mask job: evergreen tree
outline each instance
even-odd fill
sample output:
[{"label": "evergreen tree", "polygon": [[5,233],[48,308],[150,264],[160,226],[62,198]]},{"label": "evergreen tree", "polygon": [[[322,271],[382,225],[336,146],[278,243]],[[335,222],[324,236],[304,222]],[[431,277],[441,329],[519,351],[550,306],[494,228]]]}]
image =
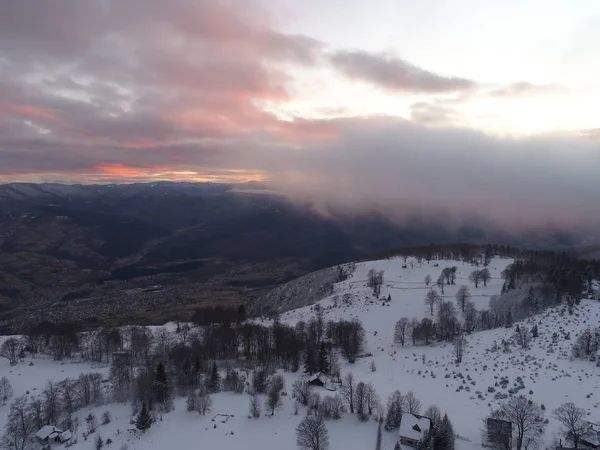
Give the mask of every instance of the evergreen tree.
[{"label": "evergreen tree", "polygon": [[432,437],[430,432],[426,430],[423,437],[417,444],[416,450],[431,450],[432,448]]},{"label": "evergreen tree", "polygon": [[210,393],[216,393],[220,391],[221,389],[221,381],[219,373],[215,361],[213,361],[212,369],[211,370],[210,377],[208,380],[208,388]]},{"label": "evergreen tree", "polygon": [[446,413],[444,416],[438,429],[434,430],[433,437],[433,450],[455,450],[455,437],[454,433],[453,426]]},{"label": "evergreen tree", "polygon": [[318,368],[317,365],[316,357],[314,349],[311,345],[308,345],[305,354],[304,368],[304,372],[308,374],[312,374],[316,372]]},{"label": "evergreen tree", "polygon": [[396,390],[388,400],[388,406],[385,425],[384,427],[388,432],[400,426],[405,401],[403,396],[400,391]]},{"label": "evergreen tree", "polygon": [[318,360],[317,364],[318,366],[318,370],[323,373],[328,373],[329,367],[329,361],[327,347],[326,347],[324,342],[321,342],[321,344],[318,356]]},{"label": "evergreen tree", "polygon": [[193,372],[195,377],[198,382],[203,371],[203,365],[201,360],[199,356],[196,356],[194,363]]},{"label": "evergreen tree", "polygon": [[146,407],[146,403],[143,403],[142,408],[136,419],[136,428],[141,431],[144,432],[150,428],[152,424],[152,418],[149,413]]},{"label": "evergreen tree", "polygon": [[299,370],[300,366],[300,353],[299,351],[295,351],[292,357],[291,370],[291,371],[295,373],[296,372]]},{"label": "evergreen tree", "polygon": [[154,381],[152,386],[153,386],[154,397],[157,403],[161,404],[165,404],[170,398],[170,388],[169,383],[164,366],[162,362],[160,362],[157,367]]}]

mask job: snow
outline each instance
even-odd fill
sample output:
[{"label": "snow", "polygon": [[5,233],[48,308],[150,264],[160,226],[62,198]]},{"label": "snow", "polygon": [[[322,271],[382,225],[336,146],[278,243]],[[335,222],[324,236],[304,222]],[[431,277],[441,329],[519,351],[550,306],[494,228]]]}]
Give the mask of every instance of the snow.
[{"label": "snow", "polygon": [[431,425],[431,419],[423,417],[418,417],[412,414],[405,413],[402,416],[401,422],[399,430],[399,436],[411,439],[417,441],[421,439],[426,431],[430,429]]},{"label": "snow", "polygon": [[[496,342],[500,347],[503,339],[511,339],[515,330],[503,328],[473,333],[467,337],[467,349],[462,364],[455,365],[452,344],[440,343],[429,346],[398,345],[393,343],[394,325],[401,317],[414,318],[430,317],[430,311],[423,301],[428,289],[423,280],[428,273],[435,282],[444,267],[457,266],[456,286],[445,286],[444,300],[453,300],[461,284],[468,285],[477,309],[487,308],[490,296],[500,293],[502,285],[501,271],[513,261],[495,257],[488,267],[492,276],[487,286],[474,287],[467,277],[477,267],[457,261],[436,261],[420,264],[410,257],[406,263],[400,258],[356,264],[356,269],[349,279],[335,285],[334,293],[320,302],[327,320],[359,318],[365,328],[368,342],[366,352],[373,355],[361,358],[354,364],[342,364],[342,373],[352,371],[358,381],[372,382],[383,400],[397,389],[405,393],[412,389],[423,404],[423,410],[432,403],[448,413],[457,434],[465,438],[457,441],[458,450],[481,449],[482,419],[502,401],[494,398],[497,391],[506,394],[520,376],[526,387],[518,392],[544,405],[549,422],[545,437],[549,446],[557,435],[559,426],[552,417],[552,411],[562,403],[571,401],[589,412],[591,421],[600,423],[600,398],[593,396],[600,386],[600,368],[590,361],[570,360],[571,347],[578,334],[586,328],[600,325],[600,302],[584,299],[571,317],[561,305],[531,319],[529,327],[538,323],[539,334],[527,351],[512,347],[511,353],[490,351]],[[392,297],[388,307],[384,301],[375,299],[366,283],[369,269],[384,270],[384,282],[380,298]],[[309,306],[282,315],[281,320],[291,323],[311,318],[313,307]],[[384,448],[392,449],[398,435],[384,432]],[[506,389],[494,385],[504,376],[510,381]],[[344,293],[352,297],[350,305],[343,301]],[[558,331],[558,342],[553,345],[551,336]],[[370,370],[371,360],[377,365],[375,373]],[[495,392],[487,393],[490,386]],[[570,333],[570,340],[564,339]]]},{"label": "snow", "polygon": [[42,440],[47,439],[50,435],[54,434],[58,434],[62,433],[62,431],[55,427],[50,425],[47,425],[43,427],[36,433],[36,437]]},{"label": "snow", "polygon": [[[584,299],[571,316],[563,307],[553,308],[530,320],[529,325],[538,324],[539,336],[533,340],[530,349],[511,348],[511,352],[492,351],[494,345],[512,337],[515,330],[502,328],[467,335],[468,345],[462,364],[455,364],[451,344],[439,343],[429,346],[398,345],[393,342],[394,323],[402,317],[422,319],[430,314],[423,301],[429,288],[423,281],[428,273],[435,281],[445,266],[457,266],[456,286],[446,286],[444,299],[452,301],[461,284],[469,285],[477,309],[487,308],[490,296],[499,293],[502,285],[501,272],[512,260],[495,258],[489,266],[492,278],[486,287],[475,288],[467,279],[474,266],[456,261],[438,261],[419,264],[411,257],[406,263],[400,258],[359,263],[349,279],[336,284],[332,294],[321,301],[326,319],[361,319],[367,334],[367,353],[354,364],[342,363],[342,374],[352,371],[357,381],[372,382],[383,401],[397,388],[404,393],[412,389],[423,404],[422,413],[428,405],[435,404],[448,414],[459,437],[456,444],[458,450],[480,450],[482,419],[501,401],[494,396],[520,385],[519,376],[525,386],[519,392],[544,405],[549,422],[545,437],[548,446],[557,435],[558,426],[551,412],[562,403],[571,401],[588,411],[590,422],[600,423],[598,390],[600,386],[600,368],[590,361],[570,360],[570,349],[578,334],[586,328],[599,326],[600,302]],[[220,393],[213,396],[213,408],[206,417],[186,411],[185,398],[176,399],[174,411],[165,415],[144,434],[131,431],[132,409],[129,404],[108,404],[77,411],[80,426],[75,435],[79,440],[70,449],[90,449],[93,444],[82,439],[86,416],[91,412],[100,420],[103,413],[108,410],[112,416],[111,423],[98,426],[98,430],[88,441],[100,435],[113,441],[110,448],[118,449],[125,442],[130,450],[198,447],[207,448],[241,448],[252,450],[267,448],[295,448],[295,429],[306,412],[302,407],[298,415],[294,414],[293,399],[284,395],[282,408],[273,415],[254,419],[248,419],[248,395]],[[15,397],[27,392],[36,396],[49,380],[58,381],[97,371],[107,374],[108,366],[78,360],[58,362],[39,355],[11,367],[5,359],[0,360],[0,376],[6,375],[14,387]],[[340,420],[326,421],[332,449],[375,449],[378,424],[374,421],[360,422],[356,416],[347,414]],[[366,284],[369,269],[385,270],[381,299],[391,296],[391,303],[375,299]],[[308,306],[282,314],[281,320],[290,323],[311,319],[314,307]],[[383,433],[381,450],[392,450],[398,439],[398,430]],[[301,374],[285,373],[287,392],[295,380],[309,378]],[[0,428],[4,425],[10,405],[0,406]],[[323,388],[316,388],[321,395],[334,395]],[[224,424],[218,414],[231,415]],[[559,339],[554,344],[552,336],[556,331]],[[369,366],[373,360],[377,369],[373,372]],[[172,330],[176,325],[170,324],[165,328]],[[57,444],[52,447],[62,449],[63,445]],[[502,378],[508,379],[504,388]]]}]

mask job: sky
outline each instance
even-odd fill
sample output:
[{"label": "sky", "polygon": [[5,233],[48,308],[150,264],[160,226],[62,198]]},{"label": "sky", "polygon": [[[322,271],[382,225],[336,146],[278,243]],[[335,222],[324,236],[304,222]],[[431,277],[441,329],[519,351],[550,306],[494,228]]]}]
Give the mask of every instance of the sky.
[{"label": "sky", "polygon": [[600,219],[597,197],[600,187],[600,4],[597,0],[507,0],[499,3],[471,0],[167,0],[0,0],[0,182],[124,183],[163,180],[234,182],[260,181],[290,196],[359,211],[377,208],[399,217],[416,210],[433,210],[464,217],[476,215],[511,224],[597,223]]}]

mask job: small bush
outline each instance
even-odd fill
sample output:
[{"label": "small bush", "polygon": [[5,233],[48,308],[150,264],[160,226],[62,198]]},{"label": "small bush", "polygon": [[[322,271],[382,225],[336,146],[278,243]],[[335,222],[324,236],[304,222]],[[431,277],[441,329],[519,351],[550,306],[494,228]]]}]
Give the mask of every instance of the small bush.
[{"label": "small bush", "polygon": [[105,411],[103,414],[102,419],[102,424],[105,425],[109,424],[110,423],[112,419],[111,415],[109,411]]}]

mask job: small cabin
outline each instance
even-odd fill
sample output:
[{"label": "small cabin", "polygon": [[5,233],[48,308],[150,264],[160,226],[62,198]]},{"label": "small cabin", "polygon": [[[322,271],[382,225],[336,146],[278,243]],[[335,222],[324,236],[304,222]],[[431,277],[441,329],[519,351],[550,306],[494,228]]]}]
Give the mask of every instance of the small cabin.
[{"label": "small cabin", "polygon": [[317,372],[310,377],[308,381],[310,385],[315,386],[321,387],[325,387],[326,386],[328,381],[327,376],[321,373],[322,372]]},{"label": "small cabin", "polygon": [[46,425],[39,430],[36,434],[36,438],[39,443],[45,445],[50,444],[55,442],[59,442],[59,436],[64,432],[56,427],[50,425]]},{"label": "small cabin", "polygon": [[417,447],[419,442],[431,431],[432,426],[431,419],[429,418],[414,414],[404,413],[402,415],[399,432],[398,441],[395,447],[396,450],[403,450]]},{"label": "small cabin", "polygon": [[508,448],[510,448],[512,444],[512,424],[511,422],[499,419],[488,418],[486,422],[487,433],[486,434],[488,444],[495,445],[499,445]]}]

